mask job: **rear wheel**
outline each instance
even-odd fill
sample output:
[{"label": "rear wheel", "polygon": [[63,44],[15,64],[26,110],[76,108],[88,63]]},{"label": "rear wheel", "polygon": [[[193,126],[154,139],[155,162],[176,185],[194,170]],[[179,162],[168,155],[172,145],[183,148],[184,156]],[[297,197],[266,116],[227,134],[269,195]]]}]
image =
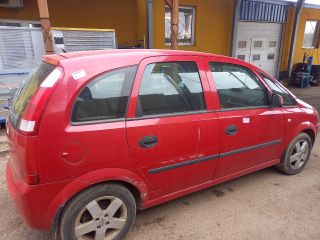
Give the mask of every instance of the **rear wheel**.
[{"label": "rear wheel", "polygon": [[134,221],[136,213],[136,205],[134,197],[128,189],[118,184],[107,184],[103,185],[98,185],[84,191],[78,195],[67,204],[63,212],[60,224],[60,231],[62,240],[118,240],[123,238],[130,229]]},{"label": "rear wheel", "polygon": [[287,175],[292,175],[300,173],[304,168],[306,165],[309,159],[312,147],[312,143],[311,139],[309,135],[305,133],[301,133],[295,138],[292,141],[287,148],[285,154],[283,155],[281,163],[277,166],[278,169],[284,173],[289,174]]}]

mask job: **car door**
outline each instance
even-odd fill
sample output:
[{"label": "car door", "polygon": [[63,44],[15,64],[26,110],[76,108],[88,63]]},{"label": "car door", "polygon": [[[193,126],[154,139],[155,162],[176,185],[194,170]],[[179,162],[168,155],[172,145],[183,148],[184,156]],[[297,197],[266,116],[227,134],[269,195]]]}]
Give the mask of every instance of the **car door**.
[{"label": "car door", "polygon": [[145,59],[140,65],[136,77],[129,106],[127,121],[127,137],[130,150],[135,163],[139,167],[144,178],[148,185],[150,192],[150,198],[155,198],[172,193],[210,181],[215,168],[220,146],[219,127],[219,121],[216,113],[208,110],[214,108],[210,100],[211,94],[206,76],[197,57],[175,56],[165,56],[163,57],[154,57]]},{"label": "car door", "polygon": [[218,113],[220,121],[221,141],[221,150],[219,164],[215,177],[218,178],[237,173],[253,170],[257,167],[271,165],[281,157],[280,149],[285,129],[284,117],[281,108],[273,108],[269,106],[270,93],[254,72],[247,66],[240,64],[235,60],[230,60],[230,62],[218,62],[213,59],[209,61],[210,72],[208,75],[209,81],[213,84],[219,98],[220,106]]}]

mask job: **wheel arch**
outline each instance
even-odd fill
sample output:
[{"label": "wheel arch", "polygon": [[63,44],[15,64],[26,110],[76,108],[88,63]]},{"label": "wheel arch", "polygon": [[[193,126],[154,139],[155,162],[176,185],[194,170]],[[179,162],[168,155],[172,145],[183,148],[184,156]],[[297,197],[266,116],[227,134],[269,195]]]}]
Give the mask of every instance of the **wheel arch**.
[{"label": "wheel arch", "polygon": [[83,175],[71,182],[62,189],[56,196],[49,206],[46,214],[51,221],[50,226],[51,224],[51,230],[55,237],[57,237],[57,232],[61,214],[62,214],[64,206],[72,199],[80,193],[85,190],[93,186],[100,185],[98,184],[115,183],[124,186],[132,193],[137,203],[137,208],[139,209],[143,202],[147,201],[149,197],[149,194],[147,186],[143,180],[136,174],[125,169],[100,169]]},{"label": "wheel arch", "polygon": [[284,142],[284,149],[286,149],[288,145],[297,135],[301,133],[305,133],[309,135],[312,140],[312,143],[314,143],[316,136],[316,128],[311,122],[307,121],[305,122],[303,122],[296,126],[293,131],[290,131],[290,134],[287,135]]},{"label": "wheel arch", "polygon": [[310,128],[306,129],[301,132],[308,134],[311,139],[312,143],[312,145],[314,145],[316,137],[316,133]]}]

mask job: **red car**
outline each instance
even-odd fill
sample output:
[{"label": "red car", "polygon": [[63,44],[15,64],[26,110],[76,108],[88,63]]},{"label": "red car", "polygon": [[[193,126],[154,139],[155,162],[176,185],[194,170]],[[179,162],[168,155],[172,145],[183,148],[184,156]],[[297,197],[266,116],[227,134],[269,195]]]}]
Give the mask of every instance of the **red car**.
[{"label": "red car", "polygon": [[196,52],[149,50],[116,50],[70,53],[46,56],[34,75],[19,89],[10,110],[7,129],[10,153],[6,174],[10,194],[24,222],[32,228],[44,230],[53,229],[63,240],[86,239],[122,239],[133,225],[137,209],[145,209],[173,199],[235,178],[274,165],[283,172],[290,175],[299,173],[306,165],[319,128],[318,112],[311,106],[298,99],[268,74],[249,64],[232,58]]}]

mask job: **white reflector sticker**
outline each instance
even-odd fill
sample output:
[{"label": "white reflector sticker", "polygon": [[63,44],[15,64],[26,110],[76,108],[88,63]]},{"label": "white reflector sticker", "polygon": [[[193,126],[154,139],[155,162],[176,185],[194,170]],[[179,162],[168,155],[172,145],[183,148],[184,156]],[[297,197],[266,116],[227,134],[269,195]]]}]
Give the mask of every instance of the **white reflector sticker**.
[{"label": "white reflector sticker", "polygon": [[57,69],[54,69],[42,83],[40,86],[40,87],[51,88],[57,81],[60,77],[61,75],[61,71]]},{"label": "white reflector sticker", "polygon": [[21,118],[19,129],[25,132],[33,132],[35,124],[35,121],[30,121],[22,119]]},{"label": "white reflector sticker", "polygon": [[86,72],[84,70],[81,70],[77,71],[73,73],[72,72],[72,77],[76,80],[77,80],[86,76]]}]

